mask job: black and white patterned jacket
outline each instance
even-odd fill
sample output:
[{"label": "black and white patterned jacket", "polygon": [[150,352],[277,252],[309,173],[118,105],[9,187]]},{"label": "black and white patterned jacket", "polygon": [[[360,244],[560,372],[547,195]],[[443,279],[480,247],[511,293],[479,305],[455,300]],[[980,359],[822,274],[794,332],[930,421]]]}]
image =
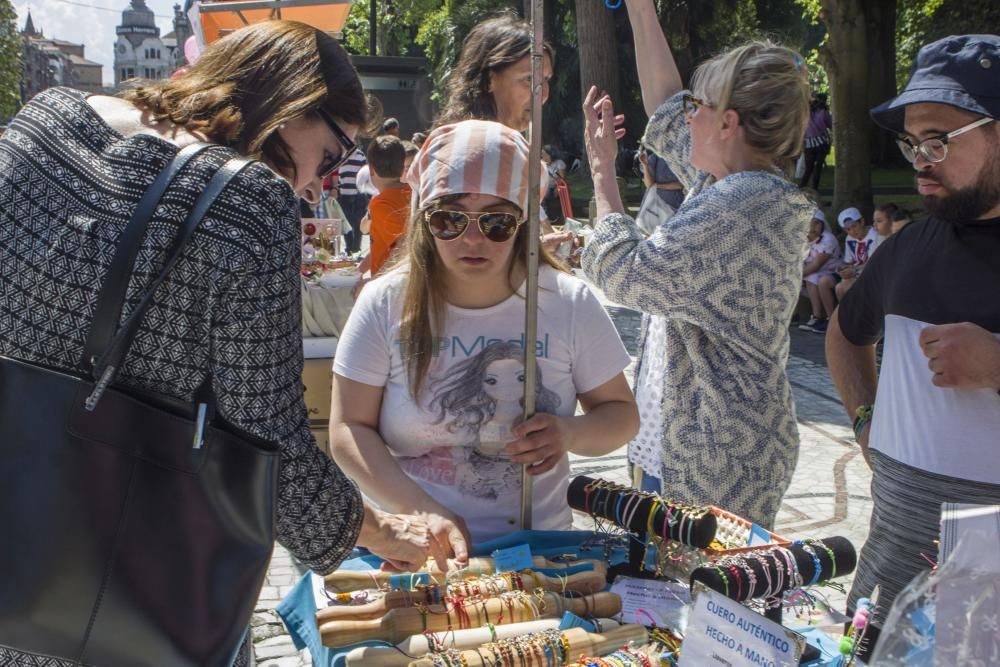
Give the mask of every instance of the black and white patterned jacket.
[{"label": "black and white patterned jacket", "polygon": [[[187,400],[210,374],[220,413],[234,426],[281,445],[276,533],[279,541],[317,573],[334,570],[355,545],[363,517],[362,499],[355,486],[316,445],[309,428],[303,397],[299,274],[300,232],[296,198],[286,182],[261,163],[254,163],[234,179],[209,211],[172,273],[160,286],[119,376],[121,383]],[[121,233],[145,189],[176,153],[176,146],[160,138],[141,134],[123,137],[106,124],[78,91],[57,87],[38,94],[14,119],[0,141],[0,354],[61,369],[76,370],[101,285]],[[220,146],[203,153],[184,169],[155,213],[127,289],[126,313],[160,268],[177,228],[215,169],[235,153]]]}]

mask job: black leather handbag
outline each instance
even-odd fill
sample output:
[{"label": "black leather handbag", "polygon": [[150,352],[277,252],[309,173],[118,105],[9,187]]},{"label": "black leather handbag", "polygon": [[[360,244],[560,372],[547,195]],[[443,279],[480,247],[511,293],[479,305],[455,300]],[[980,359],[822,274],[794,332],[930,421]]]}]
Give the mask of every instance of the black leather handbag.
[{"label": "black leather handbag", "polygon": [[145,193],[122,236],[100,294],[79,374],[70,374],[0,356],[0,619],[0,646],[93,667],[230,666],[246,632],[273,548],[278,461],[277,446],[236,431],[215,414],[209,385],[203,389],[199,404],[180,406],[115,387],[115,378],[146,309],[212,202],[248,161],[234,158],[218,170],[197,200],[168,253],[165,266],[123,322],[121,316],[128,281],[148,223],[170,181],[206,144],[184,147]]}]

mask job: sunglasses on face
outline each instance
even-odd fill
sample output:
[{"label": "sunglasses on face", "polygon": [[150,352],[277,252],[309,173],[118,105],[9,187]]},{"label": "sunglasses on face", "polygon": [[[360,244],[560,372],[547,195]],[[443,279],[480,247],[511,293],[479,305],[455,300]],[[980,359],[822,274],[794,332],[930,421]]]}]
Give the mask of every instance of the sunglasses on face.
[{"label": "sunglasses on face", "polygon": [[976,128],[993,121],[992,117],[984,117],[946,134],[926,139],[915,144],[906,136],[897,138],[897,144],[903,155],[910,163],[914,163],[919,155],[929,162],[938,163],[944,161],[947,156],[949,140]]},{"label": "sunglasses on face", "polygon": [[450,241],[455,240],[462,236],[471,222],[475,221],[484,237],[493,242],[501,243],[513,238],[523,221],[513,214],[508,212],[468,212],[437,209],[426,213],[425,218],[430,233],[436,238],[443,241]]},{"label": "sunglasses on face", "polygon": [[341,150],[339,154],[336,158],[330,157],[326,157],[320,165],[318,175],[321,180],[325,179],[342,166],[357,151],[357,146],[340,127],[333,117],[322,108],[317,108],[316,112],[319,116],[329,127],[337,140],[341,146]]}]

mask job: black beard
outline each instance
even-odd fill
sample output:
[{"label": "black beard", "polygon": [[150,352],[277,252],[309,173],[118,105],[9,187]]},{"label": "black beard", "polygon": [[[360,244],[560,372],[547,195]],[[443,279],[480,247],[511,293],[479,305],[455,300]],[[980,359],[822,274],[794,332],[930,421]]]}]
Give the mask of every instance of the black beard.
[{"label": "black beard", "polygon": [[984,167],[974,185],[954,191],[944,197],[922,196],[923,207],[935,218],[952,223],[959,223],[978,219],[1000,204],[1000,151],[994,148],[992,158]]}]

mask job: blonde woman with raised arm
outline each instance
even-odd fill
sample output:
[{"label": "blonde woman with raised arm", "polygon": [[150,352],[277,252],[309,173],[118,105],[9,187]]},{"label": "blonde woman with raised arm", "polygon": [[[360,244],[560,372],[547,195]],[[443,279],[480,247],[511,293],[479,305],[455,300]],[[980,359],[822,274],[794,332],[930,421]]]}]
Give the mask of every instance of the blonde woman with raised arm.
[{"label": "blonde woman with raised arm", "polygon": [[814,208],[785,176],[801,151],[810,100],[806,69],[799,54],[768,42],[751,42],[702,63],[694,74],[691,91],[685,90],[651,0],[626,0],[636,42],[644,107],[651,116],[642,143],[666,161],[689,193],[677,213],[646,239],[624,210],[615,181],[614,166],[621,117],[615,117],[610,100],[592,88],[584,104],[587,147],[593,174],[599,222],[583,257],[586,272],[614,301],[647,313],[636,384],[641,418],[640,432],[629,446],[629,460],[643,470],[643,486],[692,502],[717,504],[770,529],[797,462],[799,444],[792,396],[785,369],[789,346],[788,325],[801,282],[803,241]]}]

